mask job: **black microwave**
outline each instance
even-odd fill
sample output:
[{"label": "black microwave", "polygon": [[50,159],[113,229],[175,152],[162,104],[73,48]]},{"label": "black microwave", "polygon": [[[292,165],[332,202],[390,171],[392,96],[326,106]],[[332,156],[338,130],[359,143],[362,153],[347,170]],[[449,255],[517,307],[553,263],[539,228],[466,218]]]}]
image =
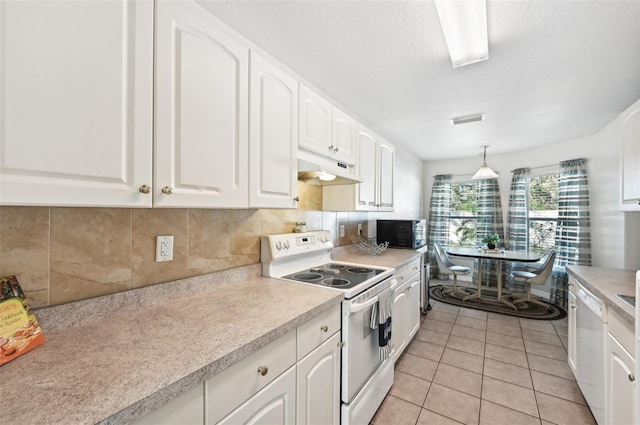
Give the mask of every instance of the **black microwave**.
[{"label": "black microwave", "polygon": [[426,245],[426,219],[418,220],[377,220],[377,243],[389,242],[389,247],[400,248],[416,249]]}]

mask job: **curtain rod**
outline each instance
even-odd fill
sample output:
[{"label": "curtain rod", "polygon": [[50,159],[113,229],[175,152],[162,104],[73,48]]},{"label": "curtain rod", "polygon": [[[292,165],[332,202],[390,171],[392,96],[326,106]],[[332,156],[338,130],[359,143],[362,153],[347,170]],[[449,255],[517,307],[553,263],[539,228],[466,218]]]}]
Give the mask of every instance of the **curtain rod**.
[{"label": "curtain rod", "polygon": [[[549,164],[551,165],[546,165],[534,167],[519,167],[522,168],[534,169],[545,168],[554,167],[559,168],[559,164]],[[513,169],[509,171],[512,172],[513,172],[517,169]]]}]

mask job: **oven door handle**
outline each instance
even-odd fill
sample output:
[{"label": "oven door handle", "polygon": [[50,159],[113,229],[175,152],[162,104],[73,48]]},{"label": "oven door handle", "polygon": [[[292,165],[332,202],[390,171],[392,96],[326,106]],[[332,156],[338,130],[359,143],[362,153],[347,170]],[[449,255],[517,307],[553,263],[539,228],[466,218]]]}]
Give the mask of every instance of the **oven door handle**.
[{"label": "oven door handle", "polygon": [[359,312],[366,309],[371,306],[378,302],[378,297],[376,296],[362,303],[356,304],[351,304],[349,308],[349,312],[350,314]]}]

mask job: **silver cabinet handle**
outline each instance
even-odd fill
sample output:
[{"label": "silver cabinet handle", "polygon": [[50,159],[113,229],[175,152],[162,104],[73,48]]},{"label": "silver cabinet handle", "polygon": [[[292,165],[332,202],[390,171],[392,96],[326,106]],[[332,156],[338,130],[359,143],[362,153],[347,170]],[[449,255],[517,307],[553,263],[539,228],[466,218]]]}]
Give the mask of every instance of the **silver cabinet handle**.
[{"label": "silver cabinet handle", "polygon": [[166,186],[161,189],[161,192],[168,195],[172,194],[172,188],[168,186]]},{"label": "silver cabinet handle", "polygon": [[268,371],[268,367],[266,366],[260,366],[258,369],[258,373],[263,376],[267,375]]},{"label": "silver cabinet handle", "polygon": [[634,382],[635,380],[635,376],[633,374],[629,374],[628,377],[629,381]]},{"label": "silver cabinet handle", "polygon": [[570,308],[574,310],[576,309],[576,305],[571,305]]},{"label": "silver cabinet handle", "polygon": [[326,333],[327,331],[328,333],[328,326],[326,325],[322,325],[320,329],[321,329],[321,331]]},{"label": "silver cabinet handle", "polygon": [[296,196],[297,197],[295,197],[292,199],[296,202],[299,202],[300,198]]},{"label": "silver cabinet handle", "polygon": [[149,194],[151,191],[151,187],[145,184],[139,188],[139,192],[146,194]]},{"label": "silver cabinet handle", "polygon": [[341,341],[337,343],[337,347],[340,349],[342,349],[344,346],[344,342]]},{"label": "silver cabinet handle", "polygon": [[333,150],[334,154],[335,153],[339,151],[339,148],[337,147],[336,146]]}]

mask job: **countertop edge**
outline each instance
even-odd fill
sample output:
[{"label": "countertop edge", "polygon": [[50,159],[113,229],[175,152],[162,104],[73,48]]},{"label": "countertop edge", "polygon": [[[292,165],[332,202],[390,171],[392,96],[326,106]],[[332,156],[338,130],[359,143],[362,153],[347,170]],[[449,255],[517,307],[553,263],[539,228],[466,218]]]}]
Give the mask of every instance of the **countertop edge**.
[{"label": "countertop edge", "polygon": [[97,423],[101,425],[120,425],[132,423],[164,405],[173,399],[200,385],[217,374],[289,332],[294,331],[297,327],[341,302],[343,298],[341,294],[337,294],[334,298],[314,307],[286,323],[274,328],[269,332],[222,357],[217,359],[210,364],[170,384],[153,394]]}]

